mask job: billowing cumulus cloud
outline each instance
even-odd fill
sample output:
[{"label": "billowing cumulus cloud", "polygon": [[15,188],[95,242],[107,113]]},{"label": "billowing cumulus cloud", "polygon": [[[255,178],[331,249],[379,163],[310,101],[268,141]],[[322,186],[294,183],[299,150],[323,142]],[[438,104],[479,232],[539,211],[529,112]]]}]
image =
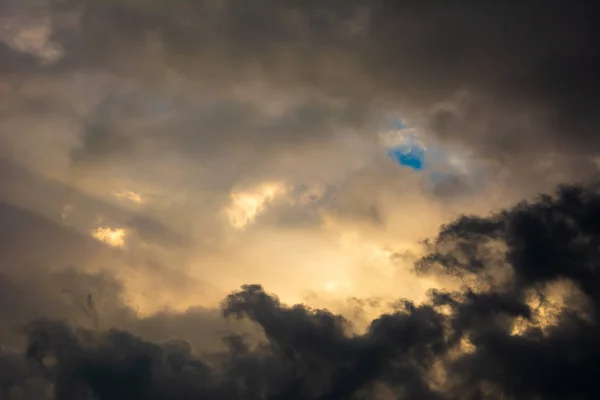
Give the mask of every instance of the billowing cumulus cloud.
[{"label": "billowing cumulus cloud", "polygon": [[[599,395],[594,373],[598,348],[598,304],[596,258],[598,188],[564,187],[553,197],[545,196],[532,203],[523,203],[487,218],[466,216],[444,227],[416,266],[419,273],[444,272],[465,277],[465,285],[460,291],[432,291],[422,305],[407,301],[397,302],[392,310],[374,319],[363,333],[352,333],[351,322],[343,316],[304,305],[288,306],[258,285],[247,285],[225,297],[220,317],[206,312],[150,317],[160,323],[178,329],[177,320],[216,325],[219,319],[234,321],[243,318],[255,324],[259,330],[241,334],[223,326],[221,346],[213,344],[201,353],[193,352],[190,343],[180,340],[154,342],[122,329],[97,331],[75,327],[61,320],[37,319],[21,328],[27,339],[27,352],[19,359],[27,379],[4,373],[5,384],[25,385],[32,392],[34,378],[54,382],[50,390],[58,398],[91,398],[107,399],[130,398],[157,399],[188,398],[333,398],[424,398],[439,399],[472,398],[558,399],[568,397],[591,399]],[[137,320],[122,309],[132,330],[150,325],[150,320]],[[15,354],[4,350],[5,363],[13,362]],[[89,302],[81,307],[99,307]],[[199,325],[194,332],[202,333]]]},{"label": "billowing cumulus cloud", "polygon": [[598,351],[598,280],[595,268],[598,156],[598,5],[591,1],[502,2],[418,1],[67,0],[0,0],[0,375],[1,398],[112,399],[358,399],[362,398],[475,399],[597,399],[595,356]]}]

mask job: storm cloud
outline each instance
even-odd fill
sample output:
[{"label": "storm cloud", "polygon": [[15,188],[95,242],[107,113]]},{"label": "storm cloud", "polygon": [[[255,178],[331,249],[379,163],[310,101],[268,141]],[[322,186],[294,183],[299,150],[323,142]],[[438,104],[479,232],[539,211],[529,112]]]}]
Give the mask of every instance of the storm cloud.
[{"label": "storm cloud", "polygon": [[[288,306],[258,285],[247,285],[227,296],[222,303],[221,319],[246,319],[257,325],[263,339],[249,343],[241,334],[223,332],[221,349],[198,354],[186,340],[153,342],[121,329],[95,331],[60,320],[39,319],[25,325],[23,332],[27,339],[29,363],[55,361],[46,367],[57,399],[86,398],[89,391],[98,399],[276,398],[320,399],[385,398],[476,399],[480,398],[557,399],[568,397],[591,399],[598,397],[595,368],[599,349],[597,245],[600,192],[594,187],[564,187],[553,196],[542,196],[536,202],[523,203],[487,218],[465,216],[446,226],[430,244],[430,252],[415,264],[419,273],[446,273],[473,276],[460,291],[432,291],[424,304],[400,300],[393,311],[375,318],[364,333],[352,333],[351,322],[339,314],[303,305]],[[505,269],[505,278],[498,278],[498,269]],[[203,318],[206,324],[214,326],[216,320]]]},{"label": "storm cloud", "polygon": [[[493,1],[235,0],[0,0],[0,386],[2,399],[365,399],[596,399],[600,334],[600,190],[598,185],[600,58],[599,5],[594,1],[529,0],[513,3]],[[418,141],[417,164],[400,151],[408,136]]]},{"label": "storm cloud", "polygon": [[217,90],[230,90],[253,80],[267,81],[270,85],[286,85],[289,89],[313,87],[334,96],[381,102],[409,113],[430,109],[426,126],[439,134],[509,151],[534,141],[540,149],[559,144],[578,151],[596,147],[593,133],[596,121],[598,78],[597,29],[595,18],[598,10],[594,1],[578,1],[575,6],[558,1],[509,4],[487,1],[472,4],[459,1],[422,4],[415,2],[318,1],[296,2],[262,1],[250,3],[239,1],[78,1],[40,2],[39,10],[52,18],[55,28],[50,40],[63,48],[64,56],[48,69],[51,74],[85,70],[105,71],[165,83],[168,70],[183,74],[203,86]]}]

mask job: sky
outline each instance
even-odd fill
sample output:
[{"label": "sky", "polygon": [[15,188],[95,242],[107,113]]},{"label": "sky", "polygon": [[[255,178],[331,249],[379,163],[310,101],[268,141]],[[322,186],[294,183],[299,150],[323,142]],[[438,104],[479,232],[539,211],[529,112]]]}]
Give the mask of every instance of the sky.
[{"label": "sky", "polygon": [[0,398],[73,400],[166,399],[426,399],[439,400],[600,398],[597,379],[600,349],[600,193],[598,184],[600,101],[599,6],[592,1],[526,0],[519,2],[336,0],[0,0]]}]

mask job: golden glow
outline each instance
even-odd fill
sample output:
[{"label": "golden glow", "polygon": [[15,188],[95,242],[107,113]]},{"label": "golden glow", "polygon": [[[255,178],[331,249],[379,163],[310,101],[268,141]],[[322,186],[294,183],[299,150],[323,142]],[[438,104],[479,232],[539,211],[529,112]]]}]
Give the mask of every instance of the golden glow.
[{"label": "golden glow", "polygon": [[521,317],[516,318],[513,322],[511,335],[521,335],[525,333],[528,328],[538,328],[544,333],[557,323],[561,312],[566,306],[568,299],[579,306],[569,310],[576,313],[584,320],[587,316],[586,307],[590,306],[586,304],[585,297],[577,286],[570,281],[565,279],[550,283],[546,285],[542,292],[543,297],[537,292],[532,290],[529,294],[526,301],[527,305],[533,310],[533,317],[529,321]]},{"label": "golden glow", "polygon": [[350,282],[337,280],[332,280],[334,281],[329,281],[325,282],[324,288],[326,292],[335,292],[348,291],[352,288],[352,284]]},{"label": "golden glow", "polygon": [[139,194],[132,191],[121,191],[114,194],[117,198],[127,200],[137,204],[141,204],[145,202],[145,199]]},{"label": "golden glow", "polygon": [[98,227],[92,231],[92,236],[96,239],[105,243],[113,247],[124,247],[125,241],[126,231],[121,228],[112,229],[108,227]]},{"label": "golden glow", "polygon": [[58,44],[51,42],[52,28],[52,22],[46,18],[28,20],[12,19],[0,19],[0,28],[3,28],[0,34],[0,38],[7,42],[13,47],[20,51],[36,55],[42,59],[45,63],[52,63],[58,60],[63,56],[64,51]]},{"label": "golden glow", "polygon": [[230,224],[237,229],[242,229],[252,223],[260,213],[264,211],[270,201],[282,195],[287,191],[286,186],[282,183],[266,183],[247,191],[235,192],[230,195],[230,204],[227,208],[226,211]]},{"label": "golden glow", "polygon": [[191,290],[191,287],[176,287],[165,282],[165,280],[159,279],[152,274],[148,274],[144,269],[135,268],[135,265],[125,265],[118,273],[119,279],[123,282],[124,286],[123,299],[140,317],[148,317],[158,312],[165,311],[181,313],[194,306],[217,307],[224,294],[219,293],[219,296],[206,293],[199,296],[197,290]]},{"label": "golden glow", "polygon": [[365,264],[377,270],[380,274],[392,278],[397,267],[393,261],[394,252],[383,248],[363,237],[355,231],[350,231],[341,234],[339,241],[342,252],[355,254],[356,260],[360,260]]},{"label": "golden glow", "polygon": [[475,352],[476,348],[469,338],[465,337],[463,337],[460,342],[459,346],[460,350],[463,354],[471,354]]}]

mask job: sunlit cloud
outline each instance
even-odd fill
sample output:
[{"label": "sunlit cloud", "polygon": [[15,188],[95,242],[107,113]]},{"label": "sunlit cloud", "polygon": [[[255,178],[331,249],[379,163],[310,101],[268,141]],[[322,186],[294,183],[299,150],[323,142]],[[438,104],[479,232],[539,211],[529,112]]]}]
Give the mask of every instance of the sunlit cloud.
[{"label": "sunlit cloud", "polygon": [[57,44],[51,41],[52,29],[52,22],[46,18],[42,18],[27,20],[23,20],[16,18],[2,18],[0,21],[0,40],[5,42],[10,46],[20,51],[32,54],[38,57],[44,62],[49,64],[58,61],[64,55],[64,50]]},{"label": "sunlit cloud", "polygon": [[[154,398],[288,398],[291,386],[297,398],[600,398],[590,368],[600,348],[598,273],[594,269],[598,237],[594,222],[600,200],[595,189],[570,185],[595,179],[599,171],[600,140],[596,140],[597,40],[583,38],[597,27],[591,7],[575,7],[493,6],[438,2],[440,6],[415,7],[411,2],[352,2],[238,1],[0,0],[0,232],[2,300],[19,307],[0,307],[0,365],[5,345],[18,345],[25,371],[0,368],[0,381],[19,397],[46,399],[61,393],[117,398],[151,393]],[[560,183],[567,184],[564,194],[536,199]],[[151,371],[136,369],[137,355],[152,362]],[[11,326],[24,326],[26,337],[15,337]],[[585,12],[589,20],[581,25],[574,17]],[[93,327],[84,311],[97,314]]]},{"label": "sunlit cloud", "polygon": [[339,241],[342,251],[354,254],[355,258],[368,265],[389,278],[393,278],[395,267],[393,260],[394,252],[381,247],[376,243],[371,241],[355,232],[347,232],[342,234]]},{"label": "sunlit cloud", "polygon": [[98,240],[107,244],[112,247],[124,247],[125,243],[126,231],[122,228],[117,228],[113,229],[108,227],[99,227],[94,229],[91,233],[94,238]]},{"label": "sunlit cloud", "polygon": [[269,202],[278,197],[286,193],[287,189],[284,183],[266,183],[247,191],[234,192],[230,196],[230,205],[225,209],[230,225],[237,229],[242,229],[255,221],[258,215],[264,211],[267,207]]},{"label": "sunlit cloud", "polygon": [[516,336],[524,335],[529,329],[535,329],[545,334],[559,323],[561,314],[569,304],[569,301],[575,301],[576,307],[572,303],[570,306],[572,314],[583,320],[589,320],[588,312],[590,307],[580,289],[570,281],[566,280],[559,280],[548,284],[541,290],[531,290],[527,293],[526,304],[532,310],[532,314],[531,318],[527,319],[520,316],[514,319],[511,335]]},{"label": "sunlit cloud", "polygon": [[114,194],[117,198],[128,201],[138,204],[142,204],[146,202],[146,200],[143,196],[138,193],[132,191],[124,190],[123,191],[115,192]]}]

